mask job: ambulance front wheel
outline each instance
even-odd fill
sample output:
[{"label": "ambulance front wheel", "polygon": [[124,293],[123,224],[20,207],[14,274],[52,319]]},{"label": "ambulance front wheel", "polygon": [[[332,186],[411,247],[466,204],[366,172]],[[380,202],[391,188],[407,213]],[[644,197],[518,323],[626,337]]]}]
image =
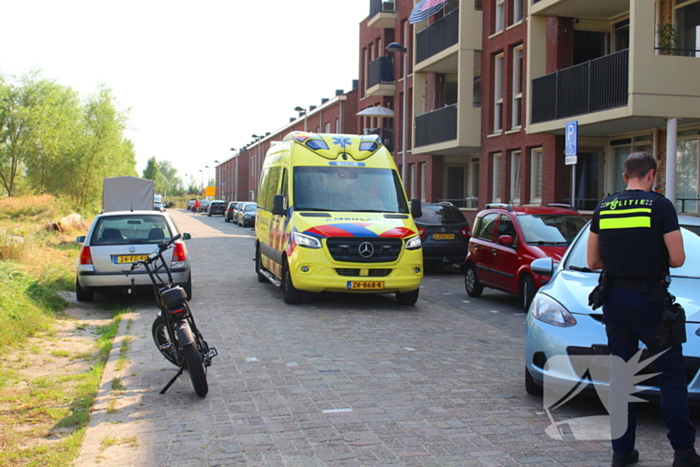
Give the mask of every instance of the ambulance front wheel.
[{"label": "ambulance front wheel", "polygon": [[419,288],[409,292],[403,293],[397,292],[396,297],[399,304],[406,305],[415,305],[418,299],[419,293]]},{"label": "ambulance front wheel", "polygon": [[289,268],[286,257],[283,262],[283,278],[282,283],[283,299],[286,304],[295,305],[301,303],[303,298],[303,292],[295,288],[292,282],[291,274]]}]

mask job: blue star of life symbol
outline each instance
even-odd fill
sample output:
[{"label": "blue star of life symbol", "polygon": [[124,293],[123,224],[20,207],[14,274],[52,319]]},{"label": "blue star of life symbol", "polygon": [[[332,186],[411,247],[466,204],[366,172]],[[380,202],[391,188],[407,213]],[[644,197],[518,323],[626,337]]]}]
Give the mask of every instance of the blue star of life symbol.
[{"label": "blue star of life symbol", "polygon": [[333,144],[335,145],[339,145],[344,148],[347,146],[352,144],[350,138],[348,137],[334,137],[333,140]]}]

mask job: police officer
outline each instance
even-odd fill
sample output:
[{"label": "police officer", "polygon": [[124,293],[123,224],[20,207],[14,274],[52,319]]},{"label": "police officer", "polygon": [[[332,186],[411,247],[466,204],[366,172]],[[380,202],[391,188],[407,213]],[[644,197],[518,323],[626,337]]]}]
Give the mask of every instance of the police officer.
[{"label": "police officer", "polygon": [[[690,423],[681,344],[666,349],[658,348],[654,342],[655,332],[659,328],[664,307],[658,300],[650,300],[655,287],[659,287],[671,267],[680,267],[685,261],[683,242],[674,205],[668,199],[652,191],[657,168],[656,159],[646,152],[636,152],[628,156],[624,163],[623,178],[628,188],[604,199],[594,213],[588,241],[588,264],[591,269],[604,269],[610,280],[611,287],[603,303],[603,310],[610,352],[627,362],[637,353],[640,341],[644,343],[652,355],[661,354],[654,363],[661,395],[662,414],[668,429],[668,438],[675,452],[673,467],[700,466],[700,458],[694,449],[695,427]],[[635,419],[632,407],[629,403],[627,429],[624,435],[612,441],[613,452],[612,467],[623,467],[637,462],[639,454],[635,447]]]}]

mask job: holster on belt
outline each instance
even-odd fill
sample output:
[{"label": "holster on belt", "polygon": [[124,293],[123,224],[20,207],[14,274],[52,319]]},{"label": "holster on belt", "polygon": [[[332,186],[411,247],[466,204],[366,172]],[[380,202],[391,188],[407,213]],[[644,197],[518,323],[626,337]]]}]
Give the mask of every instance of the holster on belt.
[{"label": "holster on belt", "polygon": [[655,334],[655,348],[666,348],[685,343],[687,339],[685,326],[686,322],[685,312],[681,305],[675,302],[675,297],[666,291],[666,296],[663,300],[664,310],[662,314],[662,318],[661,323]]},{"label": "holster on belt", "polygon": [[599,276],[598,284],[589,295],[588,299],[588,303],[592,308],[594,310],[602,306],[606,299],[614,280],[614,275],[610,272],[604,269]]}]

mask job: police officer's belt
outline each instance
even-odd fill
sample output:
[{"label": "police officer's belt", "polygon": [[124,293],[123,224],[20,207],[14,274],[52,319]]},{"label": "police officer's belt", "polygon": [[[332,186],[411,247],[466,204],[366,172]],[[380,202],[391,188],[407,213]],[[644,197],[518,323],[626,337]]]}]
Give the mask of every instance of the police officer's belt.
[{"label": "police officer's belt", "polygon": [[651,295],[653,290],[654,286],[653,284],[644,283],[635,281],[628,279],[617,277],[613,279],[612,287],[614,288],[649,295]]}]

